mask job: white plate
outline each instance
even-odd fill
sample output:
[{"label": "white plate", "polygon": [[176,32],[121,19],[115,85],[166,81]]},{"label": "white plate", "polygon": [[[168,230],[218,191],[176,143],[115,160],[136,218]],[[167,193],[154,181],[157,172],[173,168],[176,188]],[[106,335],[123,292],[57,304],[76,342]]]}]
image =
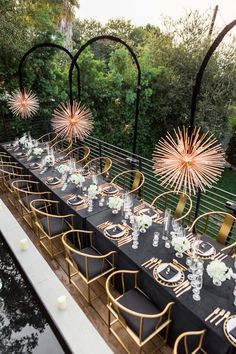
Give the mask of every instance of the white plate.
[{"label": "white plate", "polygon": [[49,185],[56,185],[60,183],[62,181],[56,177],[58,179],[52,182],[49,181],[53,178],[52,177],[48,177],[50,178],[46,179],[46,183]]},{"label": "white plate", "polygon": [[[145,208],[140,210],[139,210],[137,214],[140,215],[148,215],[148,213],[144,213],[149,210],[154,210],[150,208]],[[151,216],[149,216],[153,219],[154,219],[159,215],[157,214],[159,213],[155,212],[156,213]]]},{"label": "white plate", "polygon": [[[168,280],[163,277],[159,274],[158,275],[163,281],[171,283],[174,282],[178,282],[181,278],[181,273],[179,270],[178,272],[175,276]],[[169,263],[161,263],[156,270],[157,273],[161,272],[164,269],[171,264]],[[174,268],[175,268],[172,264],[170,265]]]},{"label": "white plate", "polygon": [[74,196],[72,197],[67,200],[68,204],[72,205],[73,206],[79,205],[84,203],[84,199],[82,198],[83,199],[76,201],[78,202],[73,202],[73,199],[76,197]]},{"label": "white plate", "polygon": [[[109,235],[111,234],[107,233],[107,236],[111,238],[119,238],[123,236],[125,234],[126,230],[122,230],[122,231],[114,235]],[[106,232],[111,229],[112,229],[117,226],[119,225],[114,224],[116,225],[111,225],[104,229],[104,232]]]},{"label": "white plate", "polygon": [[108,190],[112,187],[110,186],[105,187],[103,188],[103,192],[107,194],[114,194],[118,192],[118,189],[114,187],[114,190],[110,191]]},{"label": "white plate", "polygon": [[[198,253],[201,257],[201,255],[206,256],[210,256],[214,254],[215,248],[212,246],[208,251],[204,252],[197,252],[199,251],[195,252]],[[201,241],[200,244],[203,242],[205,241]]]},{"label": "white plate", "polygon": [[229,332],[235,328],[236,326],[236,317],[234,317],[232,318],[227,321],[226,330],[229,336],[232,340],[232,341],[236,343],[236,340]]}]

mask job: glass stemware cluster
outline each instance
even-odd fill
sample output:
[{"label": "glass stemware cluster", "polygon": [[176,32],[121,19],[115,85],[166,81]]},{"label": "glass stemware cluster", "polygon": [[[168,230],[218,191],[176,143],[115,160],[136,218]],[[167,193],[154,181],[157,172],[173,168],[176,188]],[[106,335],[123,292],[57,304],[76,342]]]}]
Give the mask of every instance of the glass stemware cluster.
[{"label": "glass stemware cluster", "polygon": [[204,261],[196,256],[196,250],[200,241],[196,240],[192,242],[192,248],[191,252],[192,256],[187,258],[186,263],[188,265],[189,269],[188,279],[190,280],[192,287],[193,294],[193,298],[195,301],[199,301],[201,299],[200,294],[200,290],[202,289],[203,283],[204,262]]}]

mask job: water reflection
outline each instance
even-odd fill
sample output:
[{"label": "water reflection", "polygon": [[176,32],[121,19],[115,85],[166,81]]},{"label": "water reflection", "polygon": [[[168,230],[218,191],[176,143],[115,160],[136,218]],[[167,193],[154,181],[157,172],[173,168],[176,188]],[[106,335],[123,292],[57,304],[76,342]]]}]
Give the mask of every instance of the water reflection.
[{"label": "water reflection", "polygon": [[[63,352],[48,325],[30,291],[21,275],[17,269],[13,260],[8,253],[0,237],[0,353],[5,353],[9,354],[18,353],[41,353],[41,354],[50,352],[50,354]],[[46,340],[47,346],[46,351],[43,349],[37,348],[39,342],[45,342]]]}]

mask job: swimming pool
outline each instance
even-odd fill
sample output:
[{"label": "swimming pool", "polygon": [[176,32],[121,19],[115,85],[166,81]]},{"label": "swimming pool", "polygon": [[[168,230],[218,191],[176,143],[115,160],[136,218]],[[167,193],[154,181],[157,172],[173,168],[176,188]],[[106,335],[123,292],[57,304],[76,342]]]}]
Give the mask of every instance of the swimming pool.
[{"label": "swimming pool", "polygon": [[65,353],[62,348],[48,323],[40,305],[31,288],[24,278],[6,245],[0,233],[0,354],[7,354],[31,353],[36,354],[61,354]]}]

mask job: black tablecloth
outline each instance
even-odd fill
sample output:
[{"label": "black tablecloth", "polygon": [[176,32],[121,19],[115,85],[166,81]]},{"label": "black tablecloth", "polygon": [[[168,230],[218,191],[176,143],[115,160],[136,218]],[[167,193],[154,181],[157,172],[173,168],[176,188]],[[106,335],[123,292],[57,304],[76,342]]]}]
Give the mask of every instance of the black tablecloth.
[{"label": "black tablecloth", "polygon": [[[164,241],[160,238],[158,249],[152,246],[153,235],[154,231],[159,231],[161,237],[163,229],[163,225],[159,224],[153,224],[150,229],[139,237],[139,246],[137,250],[131,248],[132,243],[126,244],[119,248],[117,246],[117,242],[109,239],[104,236],[102,230],[96,226],[106,221],[111,221],[116,224],[121,222],[121,214],[114,215],[106,205],[99,207],[96,200],[93,212],[89,213],[86,209],[76,210],[76,208],[67,204],[64,196],[70,193],[78,194],[75,186],[70,183],[64,192],[59,188],[53,188],[45,183],[45,178],[52,175],[52,169],[47,169],[49,170],[40,176],[40,170],[30,170],[36,181],[40,181],[43,189],[51,191],[54,199],[62,201],[61,206],[62,213],[74,213],[76,216],[76,227],[92,230],[98,235],[94,239],[97,247],[103,254],[112,250],[117,251],[116,262],[117,269],[125,269],[140,270],[140,274],[139,283],[141,287],[150,297],[154,303],[163,308],[168,302],[173,301],[175,302],[172,315],[173,320],[170,330],[168,343],[172,346],[178,334],[187,331],[207,329],[204,348],[210,354],[229,354],[236,353],[236,349],[229,343],[224,334],[222,323],[218,327],[203,320],[217,307],[227,310],[234,314],[236,309],[233,305],[233,289],[235,284],[233,280],[228,280],[220,287],[213,286],[212,281],[206,273],[204,273],[204,284],[201,293],[201,301],[197,302],[192,299],[192,291],[187,292],[177,299],[174,294],[172,289],[159,284],[153,277],[152,271],[141,266],[141,264],[152,257],[158,257],[164,262],[170,262],[176,256],[173,248],[167,250],[164,246]],[[24,167],[28,170],[29,162],[25,159],[20,159],[12,149],[9,153]],[[233,260],[228,256],[224,261],[227,265],[233,267]],[[219,251],[220,245],[213,241],[206,238],[206,241],[210,241]],[[99,177],[99,184],[104,183],[103,179]],[[178,260],[184,264],[186,259]],[[209,262],[205,261],[204,269]],[[87,179],[88,184],[92,182]],[[57,171],[54,175],[59,175]],[[139,203],[136,199],[135,204]]]}]

